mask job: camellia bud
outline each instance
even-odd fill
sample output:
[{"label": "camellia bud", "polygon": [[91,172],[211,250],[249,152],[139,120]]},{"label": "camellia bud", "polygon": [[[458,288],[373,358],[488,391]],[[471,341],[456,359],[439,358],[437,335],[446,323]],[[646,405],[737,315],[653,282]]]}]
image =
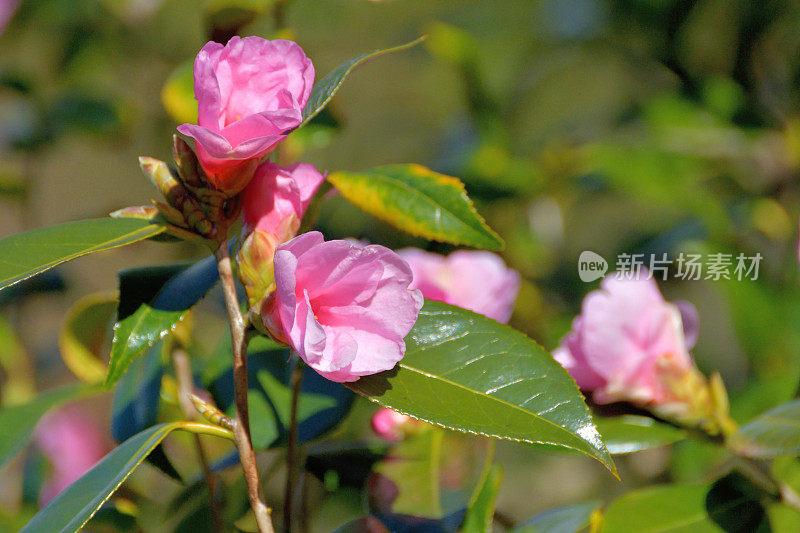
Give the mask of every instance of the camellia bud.
[{"label": "camellia bud", "polygon": [[266,161],[257,170],[253,179],[243,193],[244,198],[242,240],[236,255],[239,278],[246,290],[251,309],[274,289],[273,258],[276,248],[296,235],[303,215],[316,191],[324,180],[324,176],[311,164],[300,163],[284,168]]}]

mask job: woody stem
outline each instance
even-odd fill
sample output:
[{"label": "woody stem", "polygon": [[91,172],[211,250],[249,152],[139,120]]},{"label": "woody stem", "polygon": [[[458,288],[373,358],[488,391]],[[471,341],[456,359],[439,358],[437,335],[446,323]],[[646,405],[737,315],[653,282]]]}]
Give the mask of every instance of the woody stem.
[{"label": "woody stem", "polygon": [[234,427],[234,432],[247,487],[248,497],[256,518],[259,533],[274,533],[270,515],[270,510],[262,500],[259,493],[259,481],[255,453],[251,441],[247,398],[248,384],[246,354],[248,340],[245,323],[238,302],[227,240],[223,240],[215,253],[231,329],[235,402],[237,415]]}]

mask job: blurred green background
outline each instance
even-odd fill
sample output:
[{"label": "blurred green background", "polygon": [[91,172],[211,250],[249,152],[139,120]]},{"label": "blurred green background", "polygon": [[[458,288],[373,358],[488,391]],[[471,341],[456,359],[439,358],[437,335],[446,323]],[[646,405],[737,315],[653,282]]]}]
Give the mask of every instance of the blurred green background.
[{"label": "blurred green background", "polygon": [[[694,355],[702,371],[720,371],[731,393],[733,417],[744,420],[796,395],[800,378],[800,318],[797,279],[797,234],[800,152],[800,6],[793,0],[415,0],[292,0],[280,3],[281,16],[275,18],[270,0],[159,1],[155,0],[23,0],[0,40],[0,237],[64,221],[101,216],[124,206],[146,204],[156,193],[137,167],[139,154],[168,159],[176,121],[161,104],[164,84],[211,36],[220,37],[239,25],[241,34],[294,38],[314,62],[318,80],[343,61],[368,50],[396,45],[428,33],[424,45],[374,60],[352,74],[314,130],[287,142],[286,153],[327,170],[360,170],[384,163],[417,162],[463,179],[480,212],[508,243],[503,256],[525,279],[511,323],[552,350],[579,311],[581,298],[600,283],[581,283],[576,267],[581,250],[593,250],[613,263],[618,254],[740,253],[763,256],[757,281],[670,281],[659,284],[668,300],[690,300],[700,312],[700,336]],[[702,445],[686,443],[620,458],[621,483],[585,457],[549,454],[521,445],[498,443],[498,454],[506,473],[497,510],[518,523],[545,509],[572,502],[608,497],[657,480],[701,480],[719,464]],[[71,303],[88,292],[116,289],[119,268],[201,257],[198,247],[147,242],[63,265],[53,278],[2,301],[2,312],[34,362],[37,387],[43,389],[71,379],[58,354],[57,331]],[[334,196],[324,204],[318,226],[331,238],[352,236],[395,247],[414,245],[446,253],[450,248],[405,237]],[[322,501],[324,531],[358,513],[361,495],[340,492]],[[0,473],[0,506],[9,514],[20,507],[21,464]],[[368,437],[367,418],[373,407],[359,402],[340,433]],[[178,490],[151,469],[136,473],[134,484]],[[4,402],[18,378],[6,367],[3,377]],[[108,424],[107,408],[94,404],[99,422]],[[180,103],[180,87],[173,87],[166,104]]]}]

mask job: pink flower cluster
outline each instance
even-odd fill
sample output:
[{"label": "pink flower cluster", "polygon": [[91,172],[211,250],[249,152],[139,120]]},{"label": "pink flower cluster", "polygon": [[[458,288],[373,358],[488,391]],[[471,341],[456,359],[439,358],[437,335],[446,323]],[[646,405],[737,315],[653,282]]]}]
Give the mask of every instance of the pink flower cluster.
[{"label": "pink flower cluster", "polygon": [[641,405],[662,405],[678,401],[673,385],[694,368],[694,363],[689,353],[697,336],[697,313],[689,303],[673,304],[665,301],[654,280],[643,274],[641,278],[619,277],[612,274],[603,279],[600,289],[592,292],[584,299],[581,313],[573,322],[572,329],[554,353],[554,357],[568,370],[581,389],[593,392],[593,399],[598,403],[626,401]]},{"label": "pink flower cluster", "polygon": [[325,177],[311,164],[297,163],[285,168],[268,161],[260,162],[293,128],[298,127],[314,81],[314,67],[299,46],[289,41],[234,37],[225,45],[209,42],[196,57],[194,69],[195,94],[199,107],[198,124],[182,124],[177,130],[195,139],[197,155],[211,185],[231,196],[243,191],[243,226],[237,256],[240,278],[246,287],[250,303],[260,314],[263,326],[273,337],[291,346],[308,365],[330,380],[345,382],[392,368],[405,354],[404,338],[415,324],[423,299],[421,292],[411,288],[412,270],[395,252],[381,246],[365,246],[346,241],[325,241],[318,231],[296,236],[306,209]]}]

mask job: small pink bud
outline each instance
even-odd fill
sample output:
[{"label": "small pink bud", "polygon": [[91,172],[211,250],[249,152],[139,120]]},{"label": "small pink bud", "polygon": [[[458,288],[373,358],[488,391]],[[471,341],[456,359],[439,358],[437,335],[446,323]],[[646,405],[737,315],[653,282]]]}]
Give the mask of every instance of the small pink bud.
[{"label": "small pink bud", "polygon": [[363,246],[342,240],[325,242],[320,232],[310,232],[299,236],[278,247],[274,259],[276,289],[265,301],[261,314],[264,326],[276,338],[289,344],[310,367],[329,380],[340,382],[354,381],[361,377],[393,368],[405,353],[404,338],[412,329],[423,303],[421,291],[408,289],[412,277],[411,268],[394,252],[380,245]]},{"label": "small pink bud", "polygon": [[389,441],[400,441],[406,434],[405,428],[410,425],[415,425],[417,421],[406,415],[397,412],[388,408],[381,408],[374,413],[371,419],[371,425],[374,432],[380,437]]},{"label": "small pink bud", "polygon": [[313,86],[314,70],[312,63],[296,43],[284,40],[267,40],[254,36],[244,38],[234,37],[225,45],[210,41],[199,51],[194,63],[194,90],[198,105],[198,124],[184,124],[178,127],[178,132],[195,139],[197,155],[210,183],[231,196],[244,188],[252,177],[254,168],[249,162],[259,160],[268,153],[293,129],[301,123],[303,110]]},{"label": "small pink bud", "polygon": [[237,253],[239,277],[246,289],[251,306],[262,299],[269,291],[274,281],[273,258],[276,248],[296,235],[303,215],[316,191],[325,178],[312,164],[300,163],[284,168],[266,161],[257,170],[253,179],[244,192],[242,243]]},{"label": "small pink bud", "polygon": [[520,285],[520,277],[517,272],[507,267],[499,256],[490,252],[480,251],[457,251],[445,256],[428,252],[415,248],[407,248],[397,252],[408,263],[415,275],[411,286],[420,290],[425,298],[442,302],[468,309],[504,323],[508,321],[511,316]]},{"label": "small pink bud", "polygon": [[108,440],[93,422],[91,413],[76,406],[69,406],[47,414],[39,423],[34,435],[37,444],[53,467],[52,473],[43,489],[40,499],[42,506],[92,468],[105,454],[109,447]]}]

